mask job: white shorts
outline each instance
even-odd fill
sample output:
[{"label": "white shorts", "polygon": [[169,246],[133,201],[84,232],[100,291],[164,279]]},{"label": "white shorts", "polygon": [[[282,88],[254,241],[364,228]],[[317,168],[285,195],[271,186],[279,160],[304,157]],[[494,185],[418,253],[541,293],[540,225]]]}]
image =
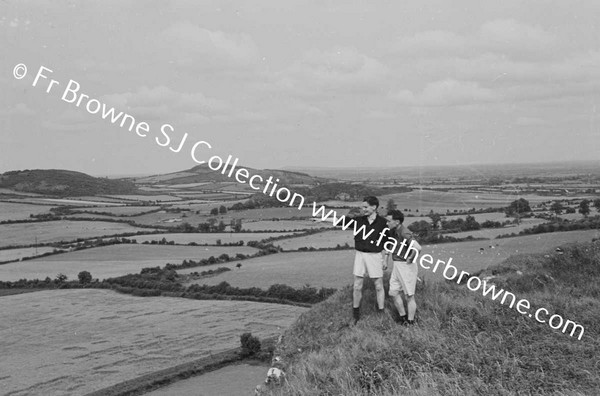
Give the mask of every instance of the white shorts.
[{"label": "white shorts", "polygon": [[398,295],[400,291],[404,291],[405,295],[411,296],[415,294],[416,285],[418,273],[418,266],[416,261],[410,264],[405,261],[393,261],[393,267],[390,279],[389,295],[394,296]]},{"label": "white shorts", "polygon": [[366,252],[356,251],[353,274],[356,276],[363,277],[367,274],[369,278],[383,278],[383,258],[381,253],[370,253]]}]

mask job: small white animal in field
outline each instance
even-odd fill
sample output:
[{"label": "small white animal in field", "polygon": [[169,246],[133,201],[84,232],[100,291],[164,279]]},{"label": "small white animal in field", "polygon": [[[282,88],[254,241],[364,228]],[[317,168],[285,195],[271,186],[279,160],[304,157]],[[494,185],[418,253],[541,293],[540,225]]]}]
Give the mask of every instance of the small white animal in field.
[{"label": "small white animal in field", "polygon": [[285,377],[285,373],[281,370],[279,368],[271,367],[268,371],[266,380],[265,381],[266,384],[273,383],[279,384],[282,378]]}]

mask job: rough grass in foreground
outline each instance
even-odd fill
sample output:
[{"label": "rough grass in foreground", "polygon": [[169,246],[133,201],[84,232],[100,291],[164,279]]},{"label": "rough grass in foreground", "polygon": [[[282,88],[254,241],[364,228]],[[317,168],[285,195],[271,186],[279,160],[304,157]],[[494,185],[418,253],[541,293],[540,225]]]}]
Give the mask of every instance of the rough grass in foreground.
[{"label": "rough grass in foreground", "polygon": [[600,285],[600,242],[563,247],[564,254],[523,255],[512,257],[492,270],[499,276],[498,282],[519,298],[527,298],[535,309],[542,307],[585,326],[585,333],[581,340],[518,313],[515,309],[453,283],[428,283],[417,288],[419,324],[408,329],[394,323],[390,302],[386,301],[387,313],[379,317],[375,310],[375,297],[372,283],[368,282],[363,296],[362,319],[357,326],[350,325],[352,291],[349,286],[302,315],[288,331],[277,352],[287,364],[287,381],[282,387],[271,391],[272,395],[595,395],[600,388],[600,333]]}]

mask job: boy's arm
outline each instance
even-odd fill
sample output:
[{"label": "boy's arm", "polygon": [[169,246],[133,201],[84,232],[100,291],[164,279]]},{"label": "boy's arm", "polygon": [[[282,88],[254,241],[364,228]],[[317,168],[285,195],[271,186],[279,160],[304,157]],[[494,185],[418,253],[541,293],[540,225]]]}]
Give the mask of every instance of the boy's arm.
[{"label": "boy's arm", "polygon": [[361,216],[360,210],[357,210],[357,208],[353,208],[345,215],[340,217],[339,220],[340,220],[337,225],[339,227],[345,228],[350,225],[353,221],[358,221]]},{"label": "boy's arm", "polygon": [[407,263],[412,263],[416,256],[421,252],[422,248],[420,244],[418,242],[414,235],[407,227],[403,226],[402,227],[401,234],[403,238],[404,238],[408,241],[410,241],[409,243],[409,247],[410,245],[417,250],[417,252],[413,251],[412,250],[410,254],[407,258]]}]

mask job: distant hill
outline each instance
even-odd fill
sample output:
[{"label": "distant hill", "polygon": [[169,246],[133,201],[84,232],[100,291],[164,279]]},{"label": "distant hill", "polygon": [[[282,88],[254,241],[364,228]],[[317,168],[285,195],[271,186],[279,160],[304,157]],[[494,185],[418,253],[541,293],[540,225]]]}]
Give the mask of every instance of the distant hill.
[{"label": "distant hill", "polygon": [[131,181],[118,179],[97,178],[80,172],[53,169],[45,170],[36,169],[34,170],[10,171],[0,175],[0,188],[10,189],[21,192],[28,192],[58,196],[80,196],[114,194],[128,194],[139,193],[138,189]]},{"label": "distant hill", "polygon": [[[136,184],[159,184],[172,185],[198,183],[217,182],[232,182],[237,183],[234,172],[231,178],[227,176],[230,166],[227,169],[226,174],[210,169],[206,164],[202,164],[187,170],[161,175],[157,175],[133,179]],[[288,186],[298,185],[313,186],[330,181],[330,179],[311,176],[305,173],[290,171],[270,169],[260,170],[239,165],[235,169],[246,168],[252,176],[257,174],[262,176],[265,180],[272,176],[273,180],[280,179],[278,184]]]}]

